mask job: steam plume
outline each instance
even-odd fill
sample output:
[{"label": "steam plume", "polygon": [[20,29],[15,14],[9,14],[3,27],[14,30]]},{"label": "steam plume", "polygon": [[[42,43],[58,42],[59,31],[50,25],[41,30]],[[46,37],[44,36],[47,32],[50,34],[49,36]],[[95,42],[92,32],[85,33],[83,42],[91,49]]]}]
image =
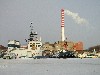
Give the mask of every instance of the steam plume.
[{"label": "steam plume", "polygon": [[71,16],[73,20],[78,24],[87,24],[88,23],[85,19],[80,17],[78,14],[79,13],[74,13],[68,10],[64,10],[66,15],[70,16],[70,18]]}]

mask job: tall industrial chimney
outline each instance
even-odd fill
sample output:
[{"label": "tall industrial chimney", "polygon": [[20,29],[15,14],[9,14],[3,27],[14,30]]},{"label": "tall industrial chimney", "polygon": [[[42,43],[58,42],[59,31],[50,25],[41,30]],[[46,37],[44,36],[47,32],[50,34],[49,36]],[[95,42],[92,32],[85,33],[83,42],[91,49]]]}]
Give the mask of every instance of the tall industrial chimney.
[{"label": "tall industrial chimney", "polygon": [[64,41],[65,40],[64,27],[64,9],[61,9],[61,41]]}]

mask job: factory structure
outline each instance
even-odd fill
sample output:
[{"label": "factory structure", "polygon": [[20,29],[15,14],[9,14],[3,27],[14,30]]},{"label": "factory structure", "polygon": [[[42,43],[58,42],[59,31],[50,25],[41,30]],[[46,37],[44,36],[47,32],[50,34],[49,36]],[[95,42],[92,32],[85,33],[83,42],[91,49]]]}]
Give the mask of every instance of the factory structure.
[{"label": "factory structure", "polygon": [[65,37],[64,30],[64,9],[61,9],[61,41],[65,41]]},{"label": "factory structure", "polygon": [[53,44],[51,44],[48,42],[43,45],[43,49],[46,50],[52,50],[50,51],[55,50],[63,50],[76,51],[82,51],[83,49],[83,42],[79,41],[80,42],[67,41],[67,39],[65,39],[65,35],[64,31],[65,33],[64,26],[65,28],[64,21],[64,13],[65,15],[64,11],[65,13],[64,9],[61,9],[61,41],[58,41]]},{"label": "factory structure", "polygon": [[62,44],[65,48],[67,50],[83,50],[83,43],[81,42],[73,43],[75,42],[67,41],[67,39],[65,40],[64,25],[65,27],[64,22],[64,13],[65,15],[64,11],[65,13],[64,9],[61,9],[61,38]]}]

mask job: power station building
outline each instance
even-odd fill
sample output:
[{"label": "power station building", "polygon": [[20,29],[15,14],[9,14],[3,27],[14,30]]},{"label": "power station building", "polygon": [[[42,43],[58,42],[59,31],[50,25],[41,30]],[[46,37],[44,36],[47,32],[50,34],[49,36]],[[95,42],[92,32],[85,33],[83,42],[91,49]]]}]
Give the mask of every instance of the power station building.
[{"label": "power station building", "polygon": [[42,48],[44,49],[42,50],[53,51],[59,51],[63,50],[74,51],[82,51],[83,49],[83,42],[74,42],[65,40],[65,32],[64,34],[65,31],[64,26],[65,28],[64,23],[64,16],[65,12],[64,9],[61,9],[61,41],[56,42],[53,44],[51,44],[48,42],[44,44],[43,44]]},{"label": "power station building", "polygon": [[75,43],[70,41],[71,42],[63,41],[65,42],[59,41],[57,42],[56,42],[53,44],[47,43],[43,44],[42,49],[43,47],[43,50],[58,51],[62,50],[75,51],[82,51],[83,49],[83,44],[84,43],[80,42]]}]

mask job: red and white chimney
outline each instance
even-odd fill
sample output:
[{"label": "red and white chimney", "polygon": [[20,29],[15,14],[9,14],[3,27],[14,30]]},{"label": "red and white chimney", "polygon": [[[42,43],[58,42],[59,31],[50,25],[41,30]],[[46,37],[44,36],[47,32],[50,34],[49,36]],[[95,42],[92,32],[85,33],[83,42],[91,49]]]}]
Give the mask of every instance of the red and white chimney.
[{"label": "red and white chimney", "polygon": [[64,41],[65,40],[64,27],[64,9],[61,9],[61,41]]}]

